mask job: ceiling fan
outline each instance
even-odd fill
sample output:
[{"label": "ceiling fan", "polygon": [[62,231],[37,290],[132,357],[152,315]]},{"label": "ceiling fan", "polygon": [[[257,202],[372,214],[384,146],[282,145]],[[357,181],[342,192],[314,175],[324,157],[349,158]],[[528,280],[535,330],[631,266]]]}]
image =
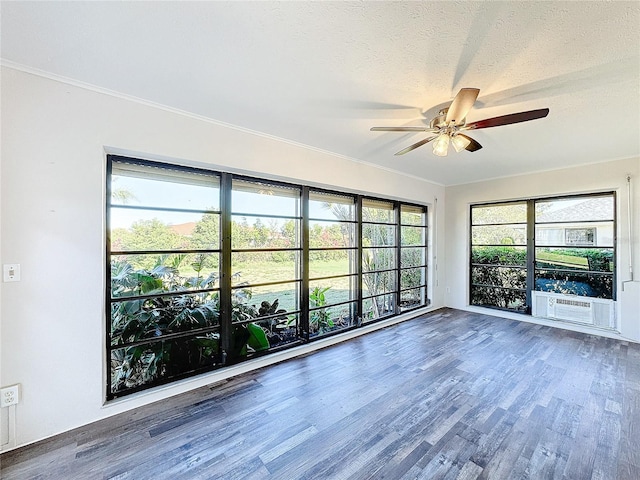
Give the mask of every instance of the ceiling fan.
[{"label": "ceiling fan", "polygon": [[433,153],[439,156],[447,156],[450,143],[458,153],[463,149],[472,152],[479,150],[483,147],[476,141],[462,132],[478,129],[518,123],[546,117],[549,112],[547,108],[516,113],[495,117],[474,122],[466,123],[466,115],[474,104],[479,93],[479,89],[473,88],[463,88],[458,93],[449,107],[440,110],[437,116],[432,119],[428,127],[416,126],[384,127],[372,127],[370,131],[422,132],[433,133],[434,135],[413,144],[394,154],[403,155],[434,140]]}]

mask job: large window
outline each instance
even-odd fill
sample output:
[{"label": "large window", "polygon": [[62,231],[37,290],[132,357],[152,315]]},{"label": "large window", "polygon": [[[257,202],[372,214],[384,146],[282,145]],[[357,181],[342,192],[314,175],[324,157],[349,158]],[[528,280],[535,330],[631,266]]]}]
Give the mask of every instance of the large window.
[{"label": "large window", "polygon": [[145,386],[213,367],[220,362],[219,349],[220,330],[219,313],[220,243],[220,196],[219,177],[210,173],[151,167],[134,163],[113,162],[111,171],[109,221],[110,258],[108,301],[110,320],[107,325],[109,361],[109,397],[123,391],[134,391]]},{"label": "large window", "polygon": [[426,304],[427,272],[427,259],[426,255],[427,239],[426,207],[407,205],[401,205],[400,212],[400,232],[401,236],[400,249],[400,305],[401,311]]},{"label": "large window", "polygon": [[[535,290],[609,299],[614,298],[614,198],[612,194],[599,196],[559,198],[535,201]],[[560,232],[559,235],[548,232]]]},{"label": "large window", "polygon": [[528,312],[530,310],[532,290],[615,300],[614,278],[615,266],[615,195],[611,193],[598,194],[539,199],[497,204],[473,205],[471,211],[470,304]]},{"label": "large window", "polygon": [[107,249],[107,395],[109,399],[303,343],[430,304],[427,295],[427,209],[422,206],[229,174],[112,156],[108,157]]},{"label": "large window", "polygon": [[309,273],[309,335],[314,336],[348,328],[356,324],[357,310],[357,272],[355,260],[357,252],[356,231],[356,199],[352,196],[332,194],[313,189],[309,194],[309,259],[308,263]]},{"label": "large window", "polygon": [[301,266],[301,246],[300,235],[301,213],[300,206],[301,188],[240,179],[233,179],[231,186],[231,299],[232,339],[230,355],[234,359],[242,358],[251,353],[266,351],[297,341],[299,336]]},{"label": "large window", "polygon": [[362,206],[362,275],[363,297],[363,321],[366,322],[396,313],[398,285],[398,236],[397,213],[392,202],[364,198]]},{"label": "large window", "polygon": [[527,276],[527,204],[523,202],[502,204],[473,206],[471,210],[471,243],[470,300],[472,305],[481,305],[521,311],[527,306],[526,284]]}]

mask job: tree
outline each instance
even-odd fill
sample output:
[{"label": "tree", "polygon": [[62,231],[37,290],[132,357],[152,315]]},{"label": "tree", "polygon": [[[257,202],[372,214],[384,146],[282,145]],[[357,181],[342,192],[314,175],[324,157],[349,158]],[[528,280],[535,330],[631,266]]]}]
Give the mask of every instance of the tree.
[{"label": "tree", "polygon": [[[129,251],[147,251],[168,250],[179,249],[184,241],[182,237],[161,221],[155,218],[151,220],[142,220],[134,222],[128,230],[121,229],[117,229],[112,232],[112,251],[116,245],[122,250]],[[155,265],[157,256],[147,255],[137,255],[129,260],[138,267],[150,269]]]},{"label": "tree", "polygon": [[264,225],[261,219],[257,218],[255,221],[251,232],[254,245],[252,245],[256,248],[264,248],[268,246],[270,236],[270,232],[268,227]]},{"label": "tree", "polygon": [[182,238],[179,234],[173,231],[170,226],[155,218],[151,220],[141,220],[133,223],[129,231],[129,236],[127,240],[127,248],[133,250],[169,250],[178,248],[181,244]]},{"label": "tree", "polygon": [[218,214],[204,214],[201,220],[196,224],[191,237],[191,242],[193,247],[199,249],[216,249],[220,248],[220,219]]},{"label": "tree", "polygon": [[112,203],[127,204],[133,200],[137,200],[136,196],[132,192],[125,188],[116,188],[115,183],[120,179],[115,176],[112,179],[112,189],[111,191]]},{"label": "tree", "polygon": [[[388,272],[378,272],[386,269],[395,267],[394,255],[390,249],[368,248],[363,254],[362,262],[364,274],[362,278],[364,286],[371,296],[375,296],[387,290],[387,285],[394,280]],[[390,222],[390,211],[382,208],[362,208],[363,222],[362,241],[363,247],[386,246],[393,246],[395,242],[394,227],[390,225],[370,224],[365,222]],[[331,203],[327,203],[325,207],[330,209],[335,217],[342,220],[351,220],[350,210],[347,205]],[[379,317],[384,306],[384,301],[375,298],[371,303],[374,311],[374,317]],[[340,234],[349,236],[350,245],[355,245],[355,233],[352,229],[346,232],[342,229]]]},{"label": "tree", "polygon": [[494,245],[498,244],[509,245],[523,245],[526,243],[527,213],[527,203],[515,203],[515,204],[481,206],[472,207],[472,223],[474,226],[472,230],[472,243],[475,245]]},{"label": "tree", "polygon": [[286,239],[287,243],[291,246],[295,245],[295,240],[297,236],[296,227],[294,220],[286,220],[280,228],[280,233],[283,238]]}]

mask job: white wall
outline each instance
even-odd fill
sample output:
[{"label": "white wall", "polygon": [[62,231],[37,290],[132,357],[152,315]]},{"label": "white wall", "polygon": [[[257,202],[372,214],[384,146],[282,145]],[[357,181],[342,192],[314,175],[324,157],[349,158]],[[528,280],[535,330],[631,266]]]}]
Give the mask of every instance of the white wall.
[{"label": "white wall", "polygon": [[[15,410],[17,447],[70,429],[210,382],[219,372],[104,405],[104,219],[105,152],[139,154],[145,158],[165,160],[323,186],[430,204],[438,197],[436,232],[437,258],[441,260],[439,278],[431,278],[433,307],[467,308],[468,204],[475,202],[616,189],[618,193],[619,281],[626,280],[628,242],[625,173],[633,174],[636,218],[640,211],[640,159],[605,163],[586,167],[448,188],[443,187],[318,151],[148,105],[7,68],[2,68],[0,190],[0,263],[21,263],[22,282],[0,284],[0,385],[23,384],[23,400]],[[622,319],[625,336],[640,339],[640,322],[637,313]],[[640,245],[635,221],[635,279],[640,279]],[[445,286],[452,292],[445,298]]]},{"label": "white wall", "polygon": [[[2,113],[1,212],[1,263],[20,263],[22,268],[22,282],[0,284],[2,300],[0,315],[0,385],[23,384],[23,399],[16,409],[16,446],[23,445],[125,410],[209,383],[213,376],[188,381],[103,406],[104,346],[105,341],[104,270],[105,151],[117,153],[145,152],[144,158],[169,159],[189,165],[207,166],[275,178],[431,204],[437,196],[443,209],[444,187],[296,145],[159,108],[4,67],[2,71]],[[434,308],[444,305],[443,289],[436,288],[432,295]],[[444,215],[440,213],[437,231],[444,231]]]},{"label": "white wall", "polygon": [[[445,228],[447,241],[445,256],[446,260],[446,286],[450,293],[446,294],[446,305],[454,308],[480,310],[475,307],[469,307],[468,293],[469,275],[468,269],[469,253],[469,218],[470,204],[484,202],[529,198],[566,194],[611,191],[617,191],[617,267],[618,317],[622,336],[640,342],[640,313],[637,308],[627,309],[622,315],[621,302],[629,302],[640,307],[640,299],[624,294],[622,282],[629,279],[629,246],[627,173],[632,175],[632,245],[635,252],[634,265],[635,279],[640,281],[640,241],[638,217],[640,213],[640,158],[630,159],[600,163],[576,168],[565,169],[451,187],[446,190]],[[525,319],[529,321],[537,321],[533,318],[514,314],[511,318]],[[505,314],[491,309],[480,309],[486,313]],[[583,331],[588,329],[574,328]],[[628,311],[636,312],[630,315]]]}]

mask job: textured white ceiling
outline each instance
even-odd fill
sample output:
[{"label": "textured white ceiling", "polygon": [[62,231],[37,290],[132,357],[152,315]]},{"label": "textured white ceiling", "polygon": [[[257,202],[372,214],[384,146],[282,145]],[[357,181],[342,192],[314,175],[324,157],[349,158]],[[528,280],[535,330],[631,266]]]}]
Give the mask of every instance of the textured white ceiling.
[{"label": "textured white ceiling", "polygon": [[[1,4],[1,57],[5,64],[44,71],[356,159],[390,168],[446,185],[614,159],[640,156],[640,2],[534,2],[5,2]],[[470,134],[484,146],[483,150],[435,157],[429,144],[399,158],[393,153],[423,138],[423,134],[369,132],[371,126],[421,125],[450,102],[461,87],[481,88],[479,99],[466,119],[470,121],[532,109],[550,107],[549,117],[530,122],[475,131]]]}]

